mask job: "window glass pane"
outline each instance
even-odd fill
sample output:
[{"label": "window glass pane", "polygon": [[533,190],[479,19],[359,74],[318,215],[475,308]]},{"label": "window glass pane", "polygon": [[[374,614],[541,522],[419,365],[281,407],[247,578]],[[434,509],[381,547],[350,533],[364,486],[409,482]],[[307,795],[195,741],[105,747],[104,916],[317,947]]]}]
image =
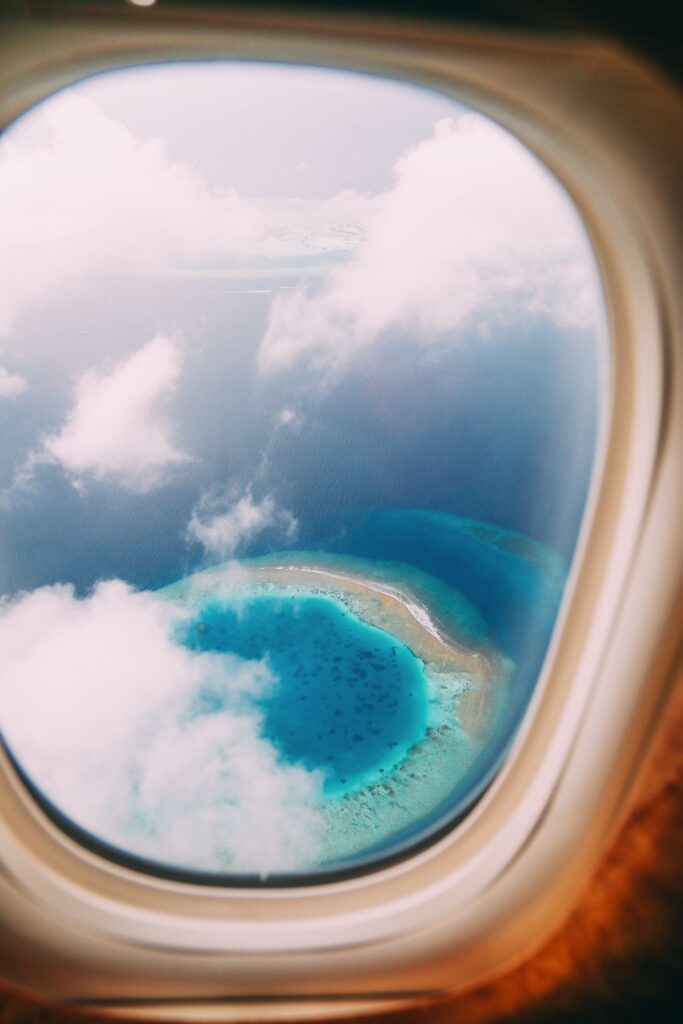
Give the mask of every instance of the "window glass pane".
[{"label": "window glass pane", "polygon": [[99,76],[54,96],[11,125],[0,141],[0,721],[6,746],[39,801],[82,840],[162,869],[251,881],[303,880],[380,863],[438,835],[473,805],[501,766],[537,682],[561,600],[585,505],[603,396],[603,307],[594,261],[580,218],[560,186],[523,146],[494,123],[450,99],[409,85],[323,69],[213,62],[159,66]]}]

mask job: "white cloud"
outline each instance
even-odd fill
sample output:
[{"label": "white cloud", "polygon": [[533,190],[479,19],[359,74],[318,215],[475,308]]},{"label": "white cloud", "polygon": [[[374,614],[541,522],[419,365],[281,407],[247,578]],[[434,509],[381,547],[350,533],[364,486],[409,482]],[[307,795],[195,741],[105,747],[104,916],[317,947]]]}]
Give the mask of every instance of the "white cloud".
[{"label": "white cloud", "polygon": [[28,306],[65,291],[93,274],[153,275],[242,256],[288,256],[353,247],[357,238],[352,220],[368,201],[350,192],[323,202],[242,201],[233,190],[211,190],[196,170],[169,159],[162,140],[139,140],[123,123],[105,114],[96,103],[71,90],[57,95],[20,120],[0,139],[0,336],[10,333],[18,315]]},{"label": "white cloud", "polygon": [[382,332],[397,325],[415,330],[425,341],[454,331],[477,316],[480,326],[491,316],[522,308],[545,311],[562,323],[590,323],[596,307],[596,286],[592,259],[584,232],[569,200],[545,169],[514,138],[480,115],[471,114],[437,123],[433,137],[410,150],[396,163],[394,188],[376,199],[364,222],[365,237],[356,249],[356,259],[332,270],[323,286],[311,291],[304,286],[275,300],[260,351],[259,361],[264,372],[285,368],[304,356],[324,365],[342,362],[357,349],[374,341]]},{"label": "white cloud", "polygon": [[276,529],[290,539],[295,535],[298,523],[289,511],[278,506],[271,494],[258,501],[254,499],[251,490],[247,491],[236,500],[234,493],[229,492],[217,495],[205,495],[194,509],[187,530],[187,538],[202,545],[207,554],[225,558],[232,557],[240,547],[268,529]]},{"label": "white cloud", "polygon": [[11,373],[0,365],[0,399],[16,397],[27,389],[27,383],[24,377]]},{"label": "white cloud", "polygon": [[4,136],[0,149],[0,334],[9,332],[18,313],[31,302],[50,295],[87,276],[99,273],[148,273],[161,270],[173,260],[201,258],[214,251],[240,249],[258,230],[259,215],[232,194],[210,194],[201,178],[189,168],[170,161],[160,140],[140,141],[120,122],[105,115],[93,101],[69,93],[53,98]]},{"label": "white cloud", "polygon": [[301,418],[294,410],[289,407],[283,407],[276,416],[276,426],[281,427],[290,427],[293,429],[298,429],[301,424]]},{"label": "white cloud", "polygon": [[171,427],[163,408],[164,403],[173,392],[181,365],[179,350],[169,339],[157,335],[125,360],[105,370],[90,369],[76,383],[74,402],[60,431],[44,439],[42,460],[57,462],[77,478],[89,474],[97,478],[109,477],[135,489],[146,490],[157,482],[164,469],[188,459],[174,444]]},{"label": "white cloud", "polygon": [[[150,594],[136,593],[119,580],[101,583],[90,596],[78,599],[70,586],[47,587],[0,604],[0,725],[13,752],[38,788],[73,820],[97,836],[133,852],[170,863],[205,869],[266,872],[293,870],[313,863],[322,826],[318,805],[322,780],[319,774],[280,761],[273,746],[263,738],[254,699],[277,684],[266,662],[242,660],[233,655],[189,651],[173,639],[187,612]],[[197,699],[203,690],[220,699],[221,709],[208,712]]]}]

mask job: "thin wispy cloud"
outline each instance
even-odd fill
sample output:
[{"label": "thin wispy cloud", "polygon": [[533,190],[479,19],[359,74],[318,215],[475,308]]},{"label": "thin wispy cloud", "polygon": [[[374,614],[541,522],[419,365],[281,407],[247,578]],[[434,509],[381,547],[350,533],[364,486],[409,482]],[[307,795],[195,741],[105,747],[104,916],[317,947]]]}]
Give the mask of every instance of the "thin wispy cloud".
[{"label": "thin wispy cloud", "polygon": [[289,428],[296,430],[300,428],[302,422],[301,417],[295,410],[290,407],[283,407],[278,413],[276,419],[276,425],[280,427]]},{"label": "thin wispy cloud", "polygon": [[78,598],[70,586],[46,587],[0,604],[0,719],[5,738],[38,788],[79,825],[126,850],[173,864],[214,871],[268,872],[294,870],[314,860],[322,825],[318,804],[322,782],[320,774],[281,761],[274,747],[262,736],[262,721],[255,702],[279,684],[266,662],[244,660],[232,655],[190,651],[176,642],[176,632],[188,613],[150,594],[136,592],[119,580],[101,583],[88,597]]},{"label": "thin wispy cloud", "polygon": [[28,385],[26,380],[23,376],[11,373],[0,365],[0,399],[13,398],[21,394],[26,390]]},{"label": "thin wispy cloud", "polygon": [[412,329],[418,341],[428,342],[474,322],[481,331],[493,318],[523,311],[542,311],[564,325],[592,325],[597,307],[597,283],[587,238],[571,203],[547,171],[516,139],[480,115],[468,114],[456,119],[437,123],[433,137],[418,144],[396,163],[394,187],[375,201],[364,222],[364,235],[353,260],[331,270],[324,284],[316,289],[305,285],[275,300],[259,353],[259,365],[265,373],[285,369],[303,359],[325,367],[341,363],[393,327]]},{"label": "thin wispy cloud", "polygon": [[205,495],[194,508],[187,529],[187,541],[200,544],[207,555],[226,559],[232,557],[244,546],[266,531],[272,531],[282,539],[291,540],[296,534],[298,523],[288,510],[278,505],[272,495],[267,495],[259,500],[254,499],[251,489],[247,489],[241,496],[236,497],[232,488],[223,493]]}]

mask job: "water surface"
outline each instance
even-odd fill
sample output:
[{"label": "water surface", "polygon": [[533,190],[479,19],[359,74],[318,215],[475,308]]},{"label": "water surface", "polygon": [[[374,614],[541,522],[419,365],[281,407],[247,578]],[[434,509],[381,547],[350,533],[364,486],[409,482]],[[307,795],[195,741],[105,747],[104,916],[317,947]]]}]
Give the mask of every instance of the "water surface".
[{"label": "water surface", "polygon": [[[282,756],[309,769],[323,770],[326,794],[353,790],[390,771],[424,734],[427,718],[427,693],[423,665],[407,647],[390,634],[364,622],[333,598],[314,595],[254,595],[204,602],[196,618],[183,628],[183,643],[198,651],[230,652],[246,659],[266,659],[276,678],[271,692],[258,702],[263,714],[264,736],[275,745]],[[205,689],[197,695],[197,708],[203,712],[224,710],[223,693]]]}]

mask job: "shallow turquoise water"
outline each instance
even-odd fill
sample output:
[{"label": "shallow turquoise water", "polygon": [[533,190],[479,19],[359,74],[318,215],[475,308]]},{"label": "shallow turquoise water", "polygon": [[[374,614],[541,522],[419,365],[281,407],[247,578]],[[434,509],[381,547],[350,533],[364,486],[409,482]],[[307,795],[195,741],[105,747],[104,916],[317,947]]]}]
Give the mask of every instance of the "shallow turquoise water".
[{"label": "shallow turquoise water", "polygon": [[[299,765],[323,773],[325,785],[315,805],[322,826],[301,869],[345,867],[397,852],[441,828],[487,787],[501,764],[536,683],[566,577],[564,566],[551,551],[529,538],[491,525],[424,510],[393,510],[366,514],[346,535],[346,551],[283,551],[242,560],[242,568],[267,570],[269,566],[316,567],[400,591],[427,613],[433,625],[457,643],[498,665],[483,730],[467,731],[459,720],[460,694],[481,684],[478,676],[424,664],[393,634],[390,616],[382,630],[365,622],[345,602],[316,583],[312,588],[281,586],[274,579],[258,585],[228,563],[187,576],[157,593],[189,612],[180,640],[193,650],[229,653],[268,662],[276,679],[269,693],[239,696],[261,715],[260,734],[273,745],[283,766]],[[221,712],[234,697],[205,688],[197,692],[191,713],[201,717]]]},{"label": "shallow turquoise water", "polygon": [[[325,772],[325,793],[344,793],[364,786],[388,773],[424,735],[427,722],[428,698],[422,664],[405,645],[389,634],[360,620],[339,602],[327,596],[262,594],[242,596],[239,601],[207,598],[200,606],[190,624],[183,627],[182,642],[193,650],[233,653],[247,659],[266,658],[277,679],[269,693],[256,701],[263,714],[264,734],[285,760]],[[196,714],[222,710],[223,694],[205,689],[196,695]]]}]

